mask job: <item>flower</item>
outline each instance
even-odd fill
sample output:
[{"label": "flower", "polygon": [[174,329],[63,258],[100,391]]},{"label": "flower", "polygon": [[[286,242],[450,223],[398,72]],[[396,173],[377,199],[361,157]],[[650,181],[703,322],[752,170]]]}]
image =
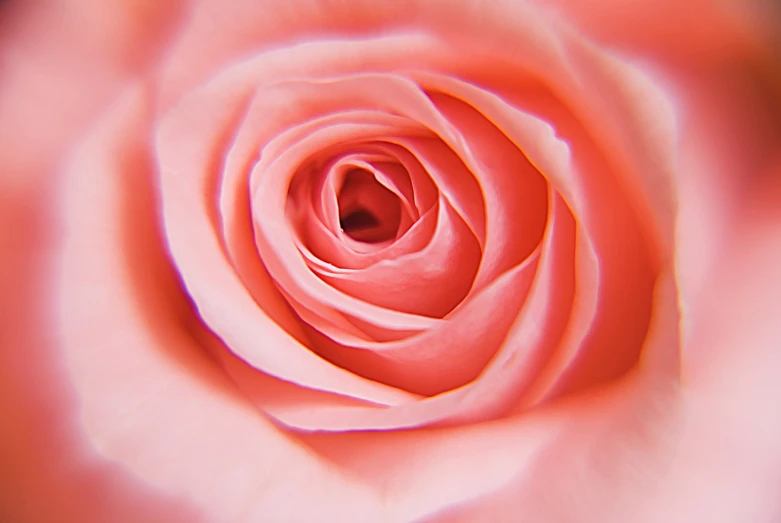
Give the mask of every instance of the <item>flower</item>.
[{"label": "flower", "polygon": [[[781,290],[772,262],[779,253],[779,113],[773,102],[778,80],[762,5],[724,2],[709,6],[603,1],[587,8],[574,2],[459,2],[456,10],[437,2],[212,2],[157,4],[140,0],[110,10],[93,2],[61,3],[54,12],[16,3],[4,8],[10,83],[0,90],[12,117],[2,126],[5,206],[2,279],[9,305],[3,313],[3,422],[15,429],[3,455],[6,484],[0,515],[14,521],[374,521],[504,521],[698,521],[773,521],[779,425],[765,404],[778,392],[773,373],[779,339],[772,321]],[[672,16],[697,24],[684,34],[673,29]]]}]

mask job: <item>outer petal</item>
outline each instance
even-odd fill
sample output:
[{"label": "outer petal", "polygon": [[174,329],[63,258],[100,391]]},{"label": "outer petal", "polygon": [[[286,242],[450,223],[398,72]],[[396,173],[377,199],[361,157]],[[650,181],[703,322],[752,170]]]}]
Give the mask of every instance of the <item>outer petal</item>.
[{"label": "outer petal", "polygon": [[331,520],[362,521],[376,518],[378,498],[325,464],[273,426],[245,401],[203,349],[211,335],[200,326],[168,262],[155,220],[152,174],[143,139],[146,109],[137,96],[125,100],[80,151],[66,176],[66,204],[63,209],[67,233],[59,258],[62,273],[57,275],[61,347],[66,368],[81,406],[79,418],[85,438],[98,454],[130,471],[146,485],[168,495],[187,498],[208,521],[306,520],[316,516]]},{"label": "outer petal", "polygon": [[[366,484],[381,486],[390,502],[409,520],[460,521],[515,521],[522,517],[534,521],[594,521],[614,523],[625,521],[659,521],[641,518],[653,508],[654,494],[664,487],[664,479],[673,462],[676,440],[681,432],[681,397],[676,383],[649,365],[613,384],[524,414],[465,427],[410,431],[307,435],[303,437],[315,450],[360,477]],[[649,353],[676,341],[677,329],[670,329],[666,317],[653,326],[647,349]],[[408,460],[416,464],[410,469]]]},{"label": "outer petal", "polygon": [[0,173],[0,397],[0,424],[3,434],[0,449],[0,520],[20,523],[46,521],[121,522],[201,522],[201,517],[186,501],[154,491],[124,471],[101,459],[85,441],[78,422],[79,402],[63,366],[51,290],[62,230],[59,218],[61,181],[56,171],[59,162],[130,76],[153,65],[175,25],[182,2],[125,2],[108,9],[104,3],[88,1],[42,2],[6,1],[0,5]]},{"label": "outer petal", "polygon": [[124,2],[109,9],[102,2],[90,0],[48,3],[16,1],[4,2],[0,7],[0,115],[0,160],[3,164],[3,184],[35,185],[36,180],[31,173],[39,174],[54,167],[69,147],[130,77],[153,66],[160,57],[184,10],[185,1],[175,0],[163,4],[146,0]]},{"label": "outer petal", "polygon": [[202,513],[181,497],[156,491],[122,467],[118,467],[97,453],[91,442],[85,438],[80,418],[81,399],[63,362],[62,341],[58,334],[58,312],[52,299],[52,285],[56,281],[57,261],[61,252],[62,232],[59,219],[61,186],[57,181],[37,184],[28,179],[30,194],[5,189],[0,197],[0,291],[0,424],[2,431],[0,448],[0,521],[22,523],[59,521],[135,523],[141,521],[160,523],[200,523],[204,521]]},{"label": "outer petal", "polygon": [[[753,205],[740,211],[734,232],[726,237],[730,247],[708,275],[711,284],[701,297],[697,318],[684,353],[684,380],[681,387],[666,390],[662,383],[650,383],[652,395],[615,417],[611,432],[591,441],[587,454],[579,454],[579,446],[601,422],[599,415],[592,418],[591,428],[560,432],[577,435],[578,441],[570,441],[566,448],[551,446],[539,461],[488,495],[441,512],[429,521],[465,522],[483,519],[503,521],[522,513],[532,521],[558,521],[589,520],[611,523],[630,521],[641,523],[706,521],[715,523],[778,521],[781,515],[777,497],[781,466],[781,423],[776,400],[781,392],[778,375],[781,358],[777,313],[781,308],[781,279],[776,262],[781,254],[781,168],[761,173],[752,196]],[[673,341],[664,336],[656,340],[662,344]]]}]

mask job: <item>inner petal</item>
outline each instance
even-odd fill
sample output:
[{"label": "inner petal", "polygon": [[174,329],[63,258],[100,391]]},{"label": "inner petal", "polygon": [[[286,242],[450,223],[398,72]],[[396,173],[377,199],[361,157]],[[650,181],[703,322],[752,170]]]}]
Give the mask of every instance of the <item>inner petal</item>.
[{"label": "inner petal", "polygon": [[397,235],[400,226],[402,214],[401,203],[397,195],[391,191],[377,180],[374,174],[364,169],[354,168],[347,172],[337,197],[340,225],[345,234],[354,240],[366,243],[380,243],[394,239]]}]

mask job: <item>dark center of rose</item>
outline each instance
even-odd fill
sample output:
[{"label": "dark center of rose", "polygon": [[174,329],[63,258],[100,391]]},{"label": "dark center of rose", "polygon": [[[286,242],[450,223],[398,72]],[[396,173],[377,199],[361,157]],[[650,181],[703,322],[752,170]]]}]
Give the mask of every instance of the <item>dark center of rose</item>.
[{"label": "dark center of rose", "polygon": [[377,180],[373,173],[363,169],[356,168],[347,172],[337,198],[339,210],[339,217],[341,229],[350,237],[355,240],[366,243],[380,243],[394,239],[397,235],[401,220],[402,208],[399,197]]}]

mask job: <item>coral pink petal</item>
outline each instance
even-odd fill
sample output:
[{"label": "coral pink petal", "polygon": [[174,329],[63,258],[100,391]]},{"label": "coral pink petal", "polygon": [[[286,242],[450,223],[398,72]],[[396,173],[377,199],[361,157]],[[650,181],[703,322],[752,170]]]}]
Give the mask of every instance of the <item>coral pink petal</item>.
[{"label": "coral pink petal", "polygon": [[[311,181],[295,179],[291,182],[290,193],[286,209],[286,216],[292,221],[297,245],[309,262],[317,266],[331,270],[365,268],[380,260],[396,258],[403,253],[418,251],[429,242],[434,228],[411,223],[410,213],[417,215],[420,211],[408,209],[408,213],[403,214],[399,224],[396,241],[384,242],[382,246],[366,249],[360,249],[360,244],[341,232],[338,216],[338,203],[334,203],[333,208],[329,213],[333,214],[329,228],[320,217],[316,205],[312,206],[306,204],[309,194],[316,198],[317,189],[313,189]],[[428,205],[422,214],[434,217],[433,223],[429,218],[429,225],[436,225],[436,212],[430,213],[432,206]],[[350,121],[349,114],[337,120]],[[389,134],[393,134],[393,129],[389,128]],[[319,189],[323,194],[328,191]],[[334,228],[340,231],[334,234]]]},{"label": "coral pink petal", "polygon": [[390,245],[408,228],[412,220],[406,199],[389,179],[387,170],[401,177],[405,176],[405,172],[392,169],[389,164],[379,167],[364,161],[348,158],[339,159],[326,168],[326,185],[314,187],[315,198],[317,192],[326,193],[334,198],[335,206],[333,215],[329,214],[326,224],[338,238],[354,252],[374,252]]},{"label": "coral pink petal", "polygon": [[[598,9],[582,4],[577,0],[554,0],[547,7],[555,11],[558,16],[577,25],[580,29],[602,44],[638,55],[651,56],[661,63],[673,63],[685,61],[707,67],[713,64],[735,63],[748,60],[756,53],[762,31],[768,29],[761,23],[776,16],[772,9],[768,11],[764,7],[776,7],[759,2],[727,2],[712,4],[707,0],[695,0],[682,4],[674,0],[662,0],[654,2],[638,2],[629,4],[621,0],[601,0]],[[670,13],[674,13],[680,25],[670,24]],[[680,31],[677,27],[687,27],[688,31]]]},{"label": "coral pink petal", "polygon": [[[497,520],[521,513],[530,515],[533,521],[576,521],[583,518],[584,512],[599,514],[600,522],[608,514],[619,514],[613,521],[635,520],[638,513],[653,513],[655,500],[649,498],[649,490],[638,486],[661,484],[676,452],[672,445],[679,433],[680,398],[674,389],[646,376],[632,376],[607,388],[601,388],[557,405],[483,424],[423,431],[363,432],[343,434],[310,434],[301,438],[319,454],[331,460],[369,485],[381,486],[389,502],[409,521],[462,521]],[[640,478],[636,470],[641,463],[644,472]],[[588,481],[589,489],[583,489],[583,481]]]},{"label": "coral pink petal", "polygon": [[[419,211],[414,205],[413,187],[409,175],[404,167],[393,158],[383,156],[362,154],[343,159],[340,166],[345,171],[345,176],[349,176],[352,170],[361,170],[372,173],[377,183],[395,195],[398,199],[404,212],[402,216],[415,221],[419,216]],[[400,224],[399,231],[399,236],[408,228]]]},{"label": "coral pink petal", "polygon": [[428,175],[439,192],[469,228],[477,239],[482,248],[486,242],[485,219],[486,210],[480,187],[473,174],[458,156],[456,152],[440,139],[433,136],[421,136],[407,135],[385,140],[405,154],[412,155]]},{"label": "coral pink petal", "polygon": [[[241,229],[241,222],[247,222],[244,215],[234,219],[235,213],[232,208],[238,198],[242,209],[245,178],[250,167],[257,159],[258,150],[262,149],[271,139],[296,126],[310,121],[318,116],[341,114],[348,120],[359,121],[371,121],[378,124],[385,123],[389,125],[388,134],[393,135],[392,125],[404,130],[414,127],[414,123],[387,113],[379,112],[372,108],[362,112],[355,109],[356,105],[336,91],[330,90],[330,97],[320,92],[313,92],[314,87],[308,83],[287,83],[267,86],[253,94],[246,116],[236,131],[235,144],[231,147],[226,164],[226,179],[229,183],[223,184],[221,192],[221,209],[232,225],[226,232],[227,237],[231,234],[230,229]],[[209,89],[215,92],[238,89],[235,84],[244,85],[242,77],[249,73],[241,69],[227,73]],[[330,252],[336,259],[327,260],[339,266],[350,266],[349,261],[356,254],[349,250],[345,252]],[[333,236],[339,234],[335,195],[331,194],[334,205],[330,212],[330,227]],[[306,214],[311,210],[307,204],[303,210]],[[228,239],[229,249],[236,242]],[[245,238],[248,231],[244,230],[241,236]]]},{"label": "coral pink petal", "polygon": [[[725,82],[723,70],[679,78],[674,96],[681,101],[677,113],[680,140],[687,146],[679,151],[677,158],[680,174],[677,184],[678,210],[676,218],[676,274],[680,291],[685,333],[689,330],[700,303],[700,296],[713,286],[710,276],[713,268],[732,247],[726,243],[744,208],[755,208],[757,203],[745,200],[749,194],[754,195],[758,182],[781,179],[777,171],[769,170],[768,165],[777,165],[781,130],[781,118],[776,111],[768,111],[768,105],[778,93],[769,91],[763,83],[731,76]],[[767,187],[767,196],[778,197],[778,188]]]},{"label": "coral pink petal", "polygon": [[358,374],[415,393],[431,396],[464,386],[477,377],[503,341],[510,326],[526,298],[537,268],[537,259],[535,255],[525,264],[519,265],[508,271],[476,294],[462,307],[447,317],[447,322],[440,326],[398,341],[379,343],[363,343],[359,340],[340,346],[327,339],[315,340],[315,350],[331,361]]},{"label": "coral pink petal", "polygon": [[[608,386],[600,386],[577,396],[488,423],[423,431],[404,431],[339,434],[312,433],[302,438],[320,454],[347,468],[370,485],[382,485],[385,493],[407,513],[426,521],[472,521],[487,517],[493,520],[521,512],[541,521],[553,518],[569,521],[582,518],[584,506],[593,506],[593,511],[613,522],[631,520],[639,514],[650,514],[649,522],[665,519],[665,514],[674,514],[690,490],[684,489],[686,479],[702,473],[704,463],[691,458],[698,455],[706,434],[698,430],[685,440],[693,446],[681,461],[678,444],[686,430],[683,414],[689,414],[676,369],[653,364],[644,366]],[[678,346],[678,330],[670,327],[669,304],[663,299],[646,341],[646,354],[669,353],[669,348]],[[415,460],[420,465],[411,473],[402,456]],[[675,476],[675,488],[667,486],[671,470],[685,473]],[[760,437],[763,449],[773,448],[773,439]],[[761,499],[760,495],[745,497],[730,495],[728,499]],[[713,444],[711,460],[724,448]],[[722,367],[713,383],[725,382]],[[582,490],[583,477],[589,478],[591,489]],[[638,488],[638,480],[642,486],[665,486],[661,490]],[[712,421],[719,423],[718,411],[714,409]],[[758,478],[749,474],[749,468],[737,467],[747,473],[746,478]],[[707,508],[712,505],[707,501],[693,505]],[[644,472],[641,479],[636,473],[639,465]]]},{"label": "coral pink petal", "polygon": [[[615,387],[616,394],[633,398],[617,411],[594,398],[586,396],[583,403],[562,405],[570,414],[583,415],[588,424],[561,430],[562,439],[532,467],[522,466],[502,488],[441,511],[426,521],[473,521],[476,517],[492,519],[520,511],[535,519],[551,519],[553,506],[557,518],[565,521],[579,518],[590,505],[602,516],[610,513],[612,521],[642,520],[647,521],[776,521],[781,514],[774,495],[781,458],[777,444],[781,431],[775,400],[779,393],[776,311],[781,307],[781,279],[775,269],[781,250],[778,234],[781,223],[778,203],[781,192],[777,183],[774,196],[751,194],[752,206],[745,206],[735,217],[735,227],[718,240],[723,255],[710,270],[710,285],[703,291],[683,355],[683,380],[677,380],[677,372],[669,373],[640,367],[645,383],[643,395],[631,394],[628,386]],[[666,345],[678,345],[678,335],[665,318],[654,315],[646,353],[666,352]],[[572,499],[577,486],[561,480],[579,472],[590,479],[589,497]],[[345,457],[335,440],[313,435],[316,449],[333,448],[332,456]],[[555,503],[535,504],[535,488]],[[366,479],[381,468],[362,469],[355,459],[356,470],[366,470]],[[392,477],[395,471],[389,467],[381,470]],[[353,446],[360,455],[355,441],[338,443]],[[394,462],[391,456],[383,465]],[[601,474],[592,474],[597,466]],[[774,189],[762,184],[765,191]]]},{"label": "coral pink petal", "polygon": [[647,231],[654,248],[654,256],[667,261],[673,248],[676,205],[675,182],[675,154],[678,131],[673,100],[650,70],[645,70],[606,52],[579,38],[569,40],[568,53],[574,76],[581,79],[577,89],[563,83],[557,89],[565,99],[572,100],[575,116],[581,119],[591,138],[600,150],[604,151],[616,179],[639,216],[643,229]]},{"label": "coral pink petal", "polygon": [[[624,184],[644,214],[643,222],[654,229],[654,237],[664,248],[671,246],[673,201],[669,147],[675,136],[669,108],[658,88],[629,63],[609,57],[566,29],[540,24],[530,28],[520,37],[516,34],[513,49],[527,41],[534,44],[538,52],[519,55],[509,48],[505,51],[513,56],[515,73],[526,70],[526,75],[550,86],[553,93],[572,103],[574,111],[594,128],[601,148],[609,151]],[[410,56],[417,45],[425,45],[429,59],[444,69],[453,68],[445,60],[443,50],[430,40],[418,37],[398,38],[389,37],[365,42],[359,49],[345,42],[320,43],[316,51],[304,45],[264,54],[260,58],[242,65],[240,74],[262,84],[308,71],[307,75],[331,75],[359,70],[386,70],[391,63],[409,63],[412,70],[417,62]],[[408,115],[450,136],[446,141],[457,150],[450,138],[455,138],[423,101],[419,100],[414,113]],[[487,75],[475,51],[461,67],[478,77]],[[640,135],[636,129],[648,129],[650,136]],[[338,53],[339,58],[323,59],[330,53]],[[608,100],[614,101],[622,107],[619,112]],[[528,10],[528,6],[515,6],[512,10]],[[513,92],[504,93],[514,102]]]},{"label": "coral pink petal", "polygon": [[[359,71],[389,71],[404,63],[406,68],[431,70],[446,64],[454,68],[490,68],[496,74],[495,60],[484,60],[484,52],[493,58],[510,57],[517,66],[534,72],[547,70],[553,61],[563,59],[557,48],[558,36],[552,29],[547,13],[532,3],[503,0],[500,8],[486,9],[482,3],[473,0],[462,2],[459,9],[444,10],[437,4],[416,4],[413,10],[407,2],[378,5],[368,0],[346,4],[331,4],[325,14],[321,3],[310,1],[291,6],[280,0],[261,6],[248,1],[235,2],[228,6],[211,0],[194,5],[186,30],[176,42],[162,82],[164,103],[177,98],[184,89],[214,77],[216,72],[253,54],[264,62],[252,84],[259,85],[283,72],[298,77],[338,76]],[[221,27],[231,27],[230,33],[214,39],[214,29]],[[299,43],[315,35],[319,37],[317,42]],[[388,35],[378,38],[370,35]]]},{"label": "coral pink petal", "polygon": [[[751,189],[739,197],[743,202],[734,218],[734,226],[719,239],[721,255],[709,273],[708,284],[692,305],[694,311],[682,354],[682,382],[687,394],[686,435],[681,439],[679,455],[685,457],[677,465],[662,499],[666,506],[685,510],[690,520],[715,521],[747,520],[776,521],[781,515],[775,495],[781,458],[778,445],[781,429],[776,400],[781,392],[777,370],[781,364],[779,345],[778,312],[781,308],[781,276],[777,269],[781,248],[781,183],[781,161],[768,169],[768,165],[742,180],[750,181]],[[712,503],[714,492],[718,497],[719,503]],[[678,263],[690,263],[685,256]],[[693,487],[682,491],[687,484]]]},{"label": "coral pink petal", "polygon": [[[574,184],[571,176],[572,166],[568,165],[571,157],[567,147],[553,135],[551,128],[543,124],[532,115],[521,115],[521,118],[510,122],[502,121],[500,113],[490,108],[490,103],[483,102],[480,106],[480,110],[484,114],[512,137],[545,175],[551,177],[556,188],[564,192],[565,196],[580,217],[584,219],[585,226],[581,231],[581,235],[586,234],[579,242],[581,250],[595,252],[598,246],[599,252],[608,255],[608,260],[620,260],[616,248],[619,244],[608,241],[600,231],[607,230],[599,222],[607,218],[590,217],[589,212],[593,214],[595,209],[590,210],[584,207],[584,201],[586,197],[581,188]],[[610,373],[623,371],[635,358],[641,346],[639,342],[632,342],[630,338],[644,332],[642,324],[637,326],[627,325],[623,331],[615,331],[599,328],[599,323],[593,324],[591,318],[595,309],[594,300],[596,296],[591,292],[591,306],[587,294],[583,294],[576,303],[574,321],[568,329],[568,334],[564,344],[560,349],[559,355],[553,360],[549,369],[557,369],[546,372],[548,379],[554,378],[547,387],[558,381],[561,375],[562,370],[566,368],[573,362],[578,361],[579,365],[573,367],[582,369],[582,377],[575,381],[602,379],[593,374],[593,368],[576,358],[582,359],[582,353],[573,350],[581,345],[578,341],[588,335],[592,326],[597,325],[596,334],[591,335],[591,347],[608,346],[604,342],[605,336],[614,337],[629,336],[626,345],[638,347],[633,351],[628,351],[620,357],[615,368],[607,368]],[[649,313],[642,310],[651,301],[653,289],[653,277],[647,280],[649,284],[646,291],[647,301],[639,300],[625,301],[634,298],[622,292],[621,285],[621,279],[614,277],[606,289],[615,289],[606,293],[605,297],[611,305],[608,310],[616,311],[621,310],[619,303],[628,303],[637,305],[641,308],[636,312],[631,314],[632,318],[642,323]],[[631,230],[638,231],[643,230],[644,221],[639,223],[630,217],[630,221],[634,221],[634,225],[627,224],[627,235],[623,238],[637,242],[640,238]],[[582,133],[577,136],[577,143],[572,145],[579,148],[579,152],[583,151],[580,147],[593,148],[594,144],[583,138]],[[582,280],[581,284],[584,289],[594,289],[597,280],[592,276]],[[591,151],[583,162],[592,162],[592,167],[598,162],[603,160]],[[595,361],[606,356],[600,356],[599,350],[591,350],[587,349],[584,353]],[[616,187],[602,192],[601,198],[607,198],[616,197]],[[584,239],[592,234],[597,234],[597,246],[593,245],[589,246],[589,241]],[[573,125],[565,123],[560,132],[570,132]],[[525,131],[518,131],[514,130],[519,123],[528,127]],[[642,246],[640,252],[634,253],[640,257],[635,260],[647,259],[647,255],[643,257]],[[600,322],[605,320],[616,312],[610,314],[602,314]],[[628,273],[616,268],[617,277]],[[580,274],[590,264],[586,263],[582,268],[578,269]],[[544,106],[533,108],[542,111],[546,110]],[[526,375],[531,376],[535,373],[527,370]],[[514,381],[505,376],[506,383]],[[535,141],[529,141],[529,137],[536,137]],[[664,205],[659,203],[658,209],[663,209]],[[592,272],[596,265],[591,261]],[[512,397],[512,394],[508,394],[501,397]],[[558,347],[550,346],[551,351]],[[619,214],[627,212],[620,209]],[[558,163],[551,161],[558,158]],[[581,261],[585,263],[588,256]],[[528,384],[528,379],[522,382]],[[630,267],[631,263],[623,266]],[[582,169],[582,165],[575,168]],[[611,207],[602,207],[607,210]],[[584,278],[583,273],[579,278]],[[572,380],[572,375],[567,377]]]},{"label": "coral pink petal", "polygon": [[222,367],[250,401],[257,406],[263,414],[278,418],[288,415],[299,416],[309,416],[313,411],[325,416],[336,415],[345,410],[386,410],[388,406],[345,396],[302,387],[257,371],[228,350],[224,350],[215,344],[210,352],[220,363]]},{"label": "coral pink petal", "polygon": [[[428,97],[414,82],[402,76],[387,74],[361,74],[330,80],[302,82],[285,81],[269,92],[276,95],[266,104],[301,104],[310,112],[304,114],[328,114],[338,111],[364,110],[368,109],[393,114],[399,114],[440,136],[447,145],[454,150],[473,171],[477,168],[471,153],[458,129],[447,121]],[[451,198],[452,204],[482,241],[485,228],[479,185],[472,179],[472,175],[463,169],[449,169],[431,173],[434,183]],[[265,99],[268,95],[265,89],[257,95]],[[424,141],[419,147],[429,147]],[[264,115],[268,119],[274,116]],[[439,161],[447,161],[446,157]]]},{"label": "coral pink petal", "polygon": [[[401,405],[382,411],[362,409],[336,411],[320,417],[315,411],[304,416],[297,413],[275,412],[278,419],[288,425],[307,430],[372,430],[479,421],[509,411],[517,403],[520,393],[531,384],[536,371],[545,363],[556,348],[568,320],[575,287],[573,262],[575,243],[575,224],[571,214],[560,197],[551,196],[548,226],[541,248],[536,273],[526,272],[535,269],[535,264],[517,266],[493,286],[486,287],[485,296],[493,296],[495,292],[512,292],[515,284],[523,288],[525,278],[534,277],[527,297],[520,296],[521,312],[504,317],[514,326],[507,336],[514,336],[512,342],[499,332],[483,332],[474,328],[463,340],[468,341],[470,336],[483,337],[487,343],[469,364],[478,364],[481,358],[490,357],[495,348],[492,343],[501,342],[499,350],[473,382],[422,401]],[[448,331],[455,334],[461,328],[472,328],[468,318],[478,318],[486,309],[478,306],[457,311],[453,317],[465,320],[458,325],[446,323]],[[414,351],[416,339],[395,346],[403,358],[397,364],[390,360],[383,363],[390,372],[390,364],[399,365],[406,359],[416,360]],[[445,355],[448,349],[467,351],[472,345],[455,343],[451,345],[433,345],[432,356]],[[346,363],[356,357],[340,351],[359,349],[340,348],[339,352],[329,353],[329,357],[342,357]],[[365,366],[378,365],[376,357],[365,356]],[[462,377],[475,370],[474,365],[460,369]],[[449,365],[454,369],[458,362],[455,358]],[[417,368],[420,373],[422,365],[418,364],[408,369]],[[440,377],[443,383],[452,378]],[[482,305],[479,296],[474,303]],[[394,346],[389,344],[387,350],[392,351]],[[428,348],[424,343],[418,350]]]},{"label": "coral pink petal", "polygon": [[374,147],[388,155],[395,158],[405,169],[409,177],[409,180],[412,186],[413,199],[415,207],[420,215],[426,212],[436,203],[439,192],[428,173],[421,164],[419,160],[408,150],[401,146],[386,141],[376,143]]},{"label": "coral pink petal", "polygon": [[[234,93],[195,92],[186,104],[164,118],[158,133],[157,150],[161,168],[161,184],[164,222],[171,253],[184,282],[204,321],[234,351],[253,366],[271,374],[305,386],[368,398],[396,401],[401,398],[398,392],[371,383],[321,360],[299,341],[300,332],[295,337],[282,327],[284,323],[259,307],[232,266],[228,255],[223,249],[218,225],[214,223],[212,202],[202,196],[210,190],[210,181],[219,171],[220,165],[214,165],[215,154],[219,155],[222,144],[244,106],[241,99],[234,101]],[[290,330],[296,325],[278,297],[272,312],[288,318]],[[267,300],[274,299],[274,293],[261,295]]]},{"label": "coral pink petal", "polygon": [[[511,106],[496,96],[456,80],[428,76],[421,80],[425,84],[446,85],[448,90],[467,100],[497,125],[529,158],[563,195],[582,224],[578,275],[579,292],[572,324],[556,355],[542,374],[533,397],[541,397],[543,389],[549,390],[556,381],[574,389],[588,382],[599,381],[620,375],[636,361],[647,326],[655,282],[656,262],[664,257],[648,246],[648,239],[654,237],[621,186],[611,174],[617,166],[607,161],[613,151],[601,152],[598,145],[571,116],[540,98],[532,99],[532,110],[541,111],[545,120]],[[658,176],[663,182],[666,178],[663,164]],[[608,354],[610,347],[621,348]]]},{"label": "coral pink petal", "polygon": [[395,259],[380,261],[366,269],[328,273],[318,271],[323,280],[347,294],[374,304],[394,310],[434,317],[443,317],[462,301],[471,288],[481,257],[481,249],[471,232],[445,201],[440,201],[438,226],[429,244],[418,252],[403,255]]},{"label": "coral pink petal", "polygon": [[[69,382],[79,406],[80,435],[93,447],[96,456],[126,471],[159,494],[187,500],[205,521],[227,521],[241,519],[308,519],[311,506],[279,505],[279,498],[303,494],[318,507],[320,516],[343,521],[359,514],[374,520],[382,506],[376,495],[312,455],[262,417],[243,398],[201,348],[199,335],[206,334],[171,268],[155,223],[153,169],[144,149],[143,133],[148,132],[145,106],[134,97],[124,101],[83,146],[67,172],[63,222],[68,233],[59,253],[56,310],[60,323],[60,348]],[[189,213],[188,231],[205,234],[196,213]],[[273,331],[266,327],[258,339],[278,352],[283,346],[272,346]],[[229,285],[219,285],[220,291],[236,298]],[[210,245],[199,257],[206,252],[220,253],[219,245]],[[285,349],[288,359],[296,349],[290,342]],[[254,325],[262,325],[263,316],[256,313]],[[171,244],[179,256],[181,244]],[[218,265],[209,274],[223,272]],[[316,372],[308,377],[317,383]]]},{"label": "coral pink petal", "polygon": [[427,92],[437,108],[459,132],[468,148],[458,152],[464,162],[474,166],[472,171],[479,184],[485,203],[486,214],[484,254],[474,287],[477,291],[493,280],[500,274],[524,260],[537,246],[541,238],[547,215],[547,184],[545,179],[514,144],[476,110],[458,99],[441,92]]},{"label": "coral pink petal", "polygon": [[271,274],[282,288],[296,301],[326,318],[335,318],[339,311],[393,330],[409,330],[424,329],[436,324],[437,320],[391,310],[364,302],[335,289],[321,280],[311,272],[289,234],[281,234],[290,230],[289,224],[284,223],[284,206],[288,183],[286,176],[309,154],[334,144],[362,137],[374,138],[387,131],[382,127],[360,124],[340,124],[321,129],[324,119],[294,129],[301,140],[296,142],[288,132],[270,141],[259,162],[253,169],[251,181],[253,208],[263,210],[262,216],[255,214],[256,241],[261,258]]},{"label": "coral pink petal", "polygon": [[[418,252],[430,243],[437,228],[439,212],[438,204],[427,210],[401,237],[386,248],[363,256],[345,253],[343,244],[330,234],[323,224],[309,215],[305,218],[310,220],[302,225],[302,239],[297,239],[296,244],[312,270],[319,274],[350,272],[368,268],[383,260],[393,260],[403,255]],[[338,266],[325,261],[324,258],[339,261],[348,260],[349,262]],[[324,254],[318,257],[315,252]]]}]

